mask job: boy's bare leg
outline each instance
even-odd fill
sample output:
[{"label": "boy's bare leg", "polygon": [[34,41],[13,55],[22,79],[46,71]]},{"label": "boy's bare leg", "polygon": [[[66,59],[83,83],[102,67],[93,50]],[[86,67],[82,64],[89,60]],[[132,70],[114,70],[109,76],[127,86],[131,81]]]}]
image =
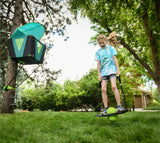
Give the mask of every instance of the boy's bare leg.
[{"label": "boy's bare leg", "polygon": [[109,80],[111,80],[111,84],[112,90],[114,94],[117,104],[117,105],[121,105],[120,99],[120,95],[118,89],[117,88],[116,81],[116,77],[114,77]]},{"label": "boy's bare leg", "polygon": [[101,84],[102,90],[102,97],[103,103],[105,108],[108,107],[107,96],[107,81],[102,80]]}]

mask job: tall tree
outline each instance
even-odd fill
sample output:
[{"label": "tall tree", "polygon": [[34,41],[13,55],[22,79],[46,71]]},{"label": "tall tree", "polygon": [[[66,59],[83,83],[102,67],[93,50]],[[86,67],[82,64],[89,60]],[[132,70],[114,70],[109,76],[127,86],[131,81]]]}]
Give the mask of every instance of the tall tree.
[{"label": "tall tree", "polygon": [[9,27],[6,27],[7,22],[5,21],[6,20],[1,18],[1,12],[0,14],[0,44],[1,42],[0,47],[0,106],[1,104],[2,99],[3,95],[3,92],[2,87],[3,89],[5,79],[5,75],[7,67],[7,58],[8,60],[7,53],[8,49],[7,45],[8,33],[7,31],[9,31],[8,28]]},{"label": "tall tree", "polygon": [[71,10],[76,16],[80,10],[82,16],[86,16],[90,19],[93,24],[93,29],[97,31],[98,33],[102,33],[107,35],[113,31],[116,31],[117,35],[117,39],[120,40],[120,44],[130,52],[130,55],[134,57],[141,65],[144,69],[146,76],[153,79],[158,88],[159,94],[160,99],[160,54],[159,56],[160,50],[160,0],[146,0],[148,1],[140,0],[102,0],[94,1],[96,0],[69,0],[70,6],[71,6]]},{"label": "tall tree", "polygon": [[[13,106],[15,94],[15,90],[11,89],[12,90],[5,91],[3,98],[3,100],[1,112],[4,113],[13,113],[14,106],[13,108]],[[16,27],[20,26],[20,25],[22,22],[22,0],[16,0],[15,7],[15,9],[13,21],[13,25],[11,33],[13,33],[16,28]],[[15,62],[11,60],[9,60],[8,65],[6,81],[6,83],[7,85],[10,81],[10,79],[14,79],[10,84],[11,87],[15,88],[16,80],[16,78],[14,78],[16,75],[17,69],[17,65],[19,65]]]},{"label": "tall tree", "polygon": [[[6,20],[6,27],[12,25],[11,30],[11,34],[13,33],[16,28],[17,27],[21,25],[25,24],[29,22],[39,22],[44,25],[46,33],[45,38],[46,36],[46,43],[48,44],[48,47],[52,47],[50,46],[53,45],[53,40],[49,37],[57,32],[60,35],[64,35],[66,24],[70,24],[70,20],[65,15],[65,9],[63,9],[63,5],[64,5],[63,1],[57,0],[7,0],[3,0],[0,2],[2,11],[1,19],[2,18]],[[15,94],[15,90],[11,89],[9,89],[4,92],[1,112],[4,113],[12,113],[14,112],[13,107]],[[8,85],[10,82],[9,86],[15,88],[16,86],[16,76],[18,64],[11,60],[8,60],[8,65],[6,77],[6,81],[5,85]],[[46,75],[48,75],[53,74],[57,72],[51,72],[47,70],[49,69],[41,69],[49,74]],[[2,27],[2,31],[3,29],[5,27]],[[12,81],[10,84],[11,79]]]}]

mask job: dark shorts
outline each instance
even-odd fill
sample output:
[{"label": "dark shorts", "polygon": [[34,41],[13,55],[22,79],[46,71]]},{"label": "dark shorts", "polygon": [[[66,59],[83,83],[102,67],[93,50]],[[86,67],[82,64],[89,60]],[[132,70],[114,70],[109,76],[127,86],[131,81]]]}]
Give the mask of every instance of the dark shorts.
[{"label": "dark shorts", "polygon": [[102,76],[102,80],[107,81],[107,82],[111,79],[115,77],[116,79],[116,74],[112,74],[107,76]]}]

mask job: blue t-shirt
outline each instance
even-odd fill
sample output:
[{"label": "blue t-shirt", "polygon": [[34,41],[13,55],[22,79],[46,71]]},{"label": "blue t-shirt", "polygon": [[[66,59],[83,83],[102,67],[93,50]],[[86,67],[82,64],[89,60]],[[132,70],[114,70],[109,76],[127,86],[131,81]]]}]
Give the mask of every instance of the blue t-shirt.
[{"label": "blue t-shirt", "polygon": [[116,50],[111,46],[105,46],[107,47],[103,49],[99,49],[96,53],[95,55],[95,59],[96,61],[100,60],[101,62],[101,76],[107,76],[112,74],[116,74],[117,72],[117,68],[114,62],[113,57],[114,56],[116,56],[118,54]]}]

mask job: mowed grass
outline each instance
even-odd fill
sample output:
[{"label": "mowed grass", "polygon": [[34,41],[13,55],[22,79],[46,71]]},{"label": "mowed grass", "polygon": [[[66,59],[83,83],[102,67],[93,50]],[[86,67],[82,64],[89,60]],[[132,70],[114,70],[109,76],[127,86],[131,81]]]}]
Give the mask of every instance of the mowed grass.
[{"label": "mowed grass", "polygon": [[50,112],[44,112],[38,111],[40,112],[30,112],[24,113],[24,112],[12,114],[0,114],[0,143],[160,143],[160,112],[129,112],[122,114],[118,116],[118,121],[114,122],[110,122],[107,117],[96,117],[96,112]]}]

